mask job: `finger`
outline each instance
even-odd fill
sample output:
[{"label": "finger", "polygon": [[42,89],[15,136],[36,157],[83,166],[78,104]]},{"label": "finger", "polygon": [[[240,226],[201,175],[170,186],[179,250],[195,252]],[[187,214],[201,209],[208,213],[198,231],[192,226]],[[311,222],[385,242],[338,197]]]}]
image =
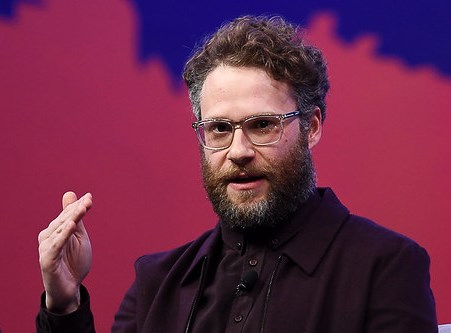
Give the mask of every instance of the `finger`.
[{"label": "finger", "polygon": [[62,205],[63,209],[64,209],[70,204],[76,201],[77,201],[77,197],[75,193],[71,191],[65,192],[62,198]]},{"label": "finger", "polygon": [[[74,222],[76,224],[78,223],[90,208],[92,205],[92,196],[89,192],[82,197],[78,200],[72,203],[67,205],[65,209],[60,213],[58,217],[53,220],[46,229],[45,229],[39,234],[38,239],[39,243],[52,235],[56,231],[60,228],[64,227],[65,224]],[[69,202],[71,199],[69,194],[69,196]],[[63,199],[64,202],[64,196]]]},{"label": "finger", "polygon": [[85,239],[88,241],[89,241],[89,237],[85,227],[84,226],[83,221],[80,221],[77,225],[73,233],[75,237],[81,240],[81,239]]},{"label": "finger", "polygon": [[79,204],[74,205],[76,206],[70,207],[70,211],[65,211],[60,214],[57,218],[50,223],[48,227],[41,232],[38,237],[39,244],[49,238],[54,238],[57,234],[61,233],[63,229],[67,228],[67,225],[70,224],[76,225],[86,213],[86,208]]},{"label": "finger", "polygon": [[[92,195],[88,192],[79,199],[72,202],[71,201],[77,197],[73,192],[67,192],[63,197],[63,205],[66,205],[62,212],[59,215],[59,216],[50,224],[54,227],[50,229],[53,230],[58,227],[59,224],[64,224],[66,220],[75,221],[73,222],[78,223],[81,219],[92,206]],[[54,226],[52,224],[56,225]]]},{"label": "finger", "polygon": [[[45,230],[46,234],[40,235],[40,242],[57,242],[55,246],[57,250],[60,250],[72,235],[79,239],[86,238],[89,242],[89,237],[81,219],[88,211],[92,204],[91,196],[89,196],[80,198],[71,208],[71,214],[64,219],[62,223],[57,221],[51,222],[55,224]],[[63,244],[59,244],[62,240]]]},{"label": "finger", "polygon": [[39,250],[41,265],[43,268],[50,264],[58,258],[61,254],[62,249],[73,234],[76,227],[75,223],[67,223],[62,227],[53,232],[50,237],[46,238],[39,246]]}]

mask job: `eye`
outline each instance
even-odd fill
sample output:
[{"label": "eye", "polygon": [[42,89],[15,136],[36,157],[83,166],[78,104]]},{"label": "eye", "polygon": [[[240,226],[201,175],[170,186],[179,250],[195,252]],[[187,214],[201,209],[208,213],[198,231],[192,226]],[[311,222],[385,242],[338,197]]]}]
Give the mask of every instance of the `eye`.
[{"label": "eye", "polygon": [[279,120],[278,118],[270,117],[261,117],[253,119],[252,119],[247,122],[246,126],[250,131],[257,132],[255,131],[262,132],[268,132],[273,130],[278,126]]},{"label": "eye", "polygon": [[210,122],[205,124],[204,126],[205,132],[217,134],[224,133],[230,133],[232,130],[232,128],[230,124],[226,122],[216,121],[212,122]]},{"label": "eye", "polygon": [[262,129],[266,129],[267,127],[271,126],[271,122],[266,119],[263,119],[256,121],[255,127],[258,128]]}]

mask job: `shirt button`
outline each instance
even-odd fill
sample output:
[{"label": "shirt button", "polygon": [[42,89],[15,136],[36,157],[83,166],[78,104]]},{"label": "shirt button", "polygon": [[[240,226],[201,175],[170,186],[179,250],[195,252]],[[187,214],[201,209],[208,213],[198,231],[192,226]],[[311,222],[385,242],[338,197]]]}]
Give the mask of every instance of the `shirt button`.
[{"label": "shirt button", "polygon": [[237,315],[236,317],[235,315],[234,321],[237,323],[241,322],[243,318],[241,315]]},{"label": "shirt button", "polygon": [[250,259],[248,263],[249,263],[249,265],[253,267],[257,265],[258,264],[258,260],[256,259]]},{"label": "shirt button", "polygon": [[278,246],[279,244],[279,239],[275,238],[273,240],[272,238],[271,244],[274,248]]},{"label": "shirt button", "polygon": [[236,245],[237,249],[240,250],[242,249],[242,243],[240,242],[239,241]]}]

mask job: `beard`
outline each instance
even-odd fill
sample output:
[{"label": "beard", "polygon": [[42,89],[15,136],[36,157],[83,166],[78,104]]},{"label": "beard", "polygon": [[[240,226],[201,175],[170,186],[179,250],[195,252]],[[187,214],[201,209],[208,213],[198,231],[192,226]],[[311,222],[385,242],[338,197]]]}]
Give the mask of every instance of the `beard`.
[{"label": "beard", "polygon": [[[276,161],[270,165],[259,167],[251,163],[245,166],[233,165],[225,171],[216,170],[208,163],[202,150],[202,171],[204,186],[215,212],[226,225],[233,229],[238,229],[244,231],[254,231],[274,228],[288,221],[300,205],[307,200],[316,189],[316,175],[305,133],[301,133],[296,143],[284,158]],[[256,194],[254,190],[244,190],[239,192],[237,202],[233,202],[227,192],[227,184],[243,172],[250,177],[257,175],[264,177],[269,183],[269,190],[265,197],[259,200],[255,200]]]}]

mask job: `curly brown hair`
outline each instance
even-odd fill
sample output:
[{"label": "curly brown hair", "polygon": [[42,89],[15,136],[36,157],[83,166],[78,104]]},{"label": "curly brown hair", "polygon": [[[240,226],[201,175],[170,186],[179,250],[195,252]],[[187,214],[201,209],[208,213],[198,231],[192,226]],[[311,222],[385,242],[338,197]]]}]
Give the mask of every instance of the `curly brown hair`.
[{"label": "curly brown hair", "polygon": [[225,24],[202,44],[187,62],[184,69],[183,78],[188,88],[194,114],[199,121],[201,117],[200,100],[203,83],[210,72],[220,65],[225,65],[237,67],[253,67],[265,70],[268,75],[275,80],[286,82],[292,89],[297,102],[297,107],[307,116],[311,114],[316,107],[320,108],[323,122],[326,116],[326,106],[325,99],[329,86],[326,63],[320,50],[313,46],[305,44],[300,32],[300,27],[291,24],[280,17],[252,16],[244,16]]}]

